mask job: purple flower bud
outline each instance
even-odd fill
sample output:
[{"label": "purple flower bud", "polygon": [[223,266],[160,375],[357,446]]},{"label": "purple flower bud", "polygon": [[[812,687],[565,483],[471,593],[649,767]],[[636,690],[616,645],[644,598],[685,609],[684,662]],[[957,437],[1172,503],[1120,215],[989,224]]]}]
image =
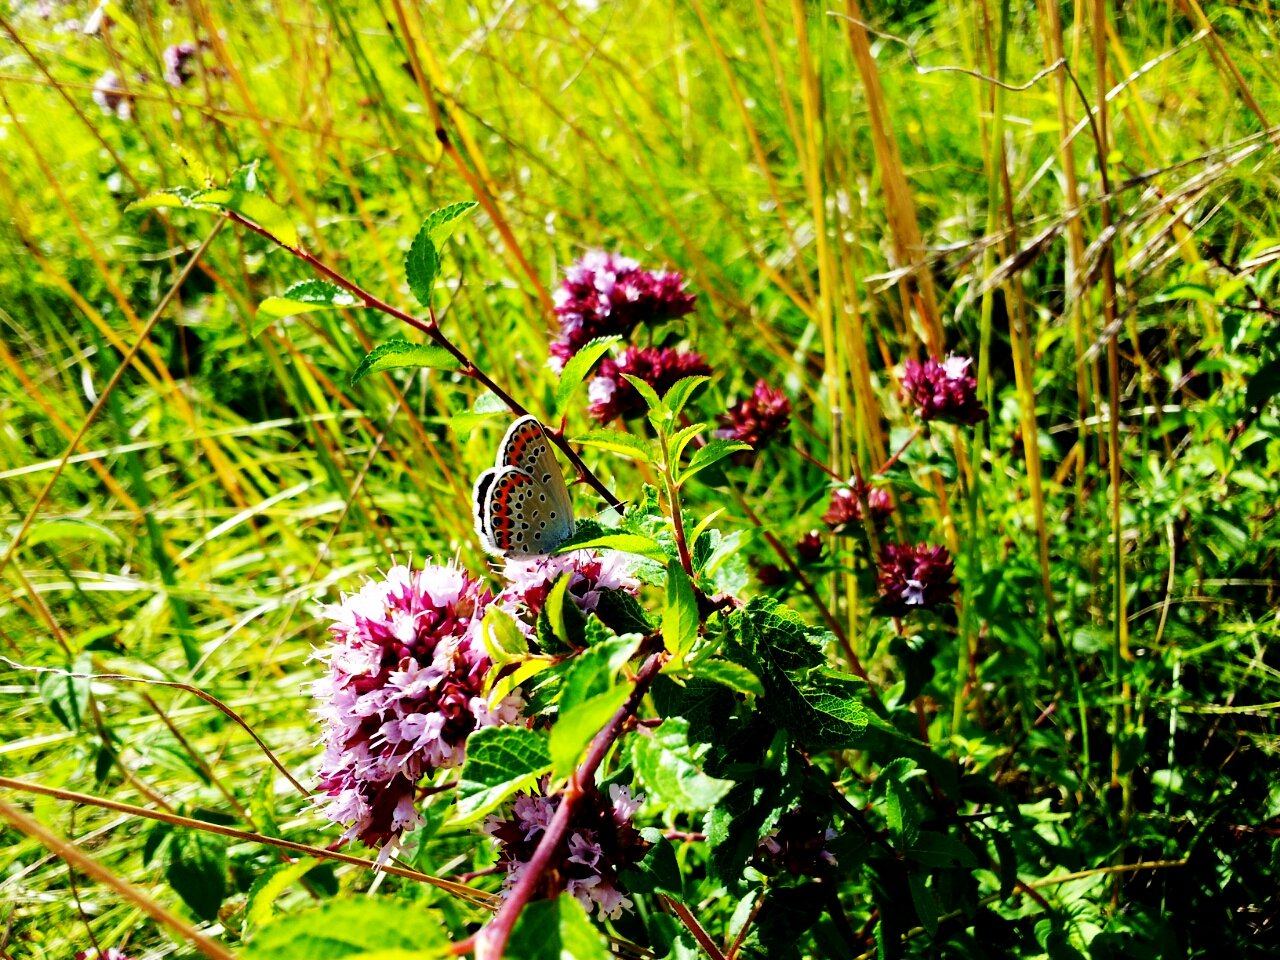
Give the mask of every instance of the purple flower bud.
[{"label": "purple flower bud", "polygon": [[801,537],[796,544],[796,552],[800,560],[805,563],[815,563],[821,559],[825,546],[819,531],[812,530]]},{"label": "purple flower bud", "polygon": [[796,808],[781,817],[776,828],[764,837],[756,849],[752,862],[763,874],[774,875],[784,870],[794,875],[819,877],[829,874],[837,864],[836,858],[827,848],[828,843],[838,835],[834,830],[820,822],[816,816],[800,808]]},{"label": "purple flower bud", "polygon": [[328,675],[313,685],[317,716],[323,721],[325,749],[319,776],[325,816],[347,826],[342,841],[357,837],[369,845],[383,844],[422,822],[415,803],[417,781],[438,769],[462,764],[466,738],[477,726],[516,722],[522,701],[512,695],[491,709],[481,692],[490,663],[478,633],[481,618],[492,597],[484,585],[453,565],[429,565],[417,571],[398,564],[381,580],[367,582],[361,590],[324,609],[334,641],[316,657],[328,665]]},{"label": "purple flower bud", "polygon": [[758,582],[766,588],[779,586],[785,583],[787,579],[787,573],[780,567],[771,563],[763,563],[756,568],[756,577]]},{"label": "purple flower bud", "polygon": [[186,41],[168,46],[162,53],[165,81],[175,88],[182,88],[195,75],[196,59],[199,49],[198,45],[193,41]]},{"label": "purple flower bud", "polygon": [[617,418],[630,419],[644,415],[648,408],[639,391],[623,377],[629,375],[645,381],[661,396],[677,382],[686,377],[711,374],[711,369],[700,354],[668,348],[639,348],[627,347],[620,359],[607,358],[602,361],[598,374],[589,385],[588,394],[590,401],[589,414],[604,425]]},{"label": "purple flower bud", "polygon": [[952,578],[954,566],[946,547],[925,544],[885,544],[878,569],[877,580],[880,591],[882,608],[885,613],[898,616],[916,609],[931,608],[948,602],[956,587]]},{"label": "purple flower bud", "polygon": [[719,420],[725,427],[715,432],[718,437],[736,440],[746,443],[756,450],[775,440],[784,439],[789,429],[791,408],[790,401],[781,390],[769,387],[765,380],[759,379],[751,395],[728,409],[725,414],[720,415]]},{"label": "purple flower bud", "polygon": [[850,480],[848,485],[834,488],[828,508],[821,518],[836,534],[851,533],[862,520],[862,504],[865,503],[873,521],[878,521],[890,515],[893,510],[893,504],[887,491],[881,487],[859,486],[856,480]]},{"label": "purple flower bud", "polygon": [[905,361],[901,385],[905,400],[915,406],[916,414],[921,420],[963,424],[973,424],[986,418],[987,412],[978,400],[976,379],[970,370],[972,359],[950,354],[943,363],[931,357],[922,364],[914,360]]},{"label": "purple flower bud", "polygon": [[597,337],[614,334],[626,337],[640,324],[653,324],[687,315],[693,310],[696,297],[687,292],[681,274],[673,272],[656,272],[642,269],[636,260],[600,251],[590,251],[568,269],[565,281],[554,293],[555,311],[560,321],[560,332],[551,345],[552,362],[558,369],[584,345]]},{"label": "purple flower bud", "polygon": [[125,121],[131,120],[133,115],[133,98],[128,95],[120,77],[115,71],[108,70],[101,75],[95,83],[91,94],[94,102],[107,114],[113,114],[119,119]]},{"label": "purple flower bud", "polygon": [[[617,919],[634,905],[620,886],[619,873],[642,860],[649,847],[631,822],[645,797],[633,794],[629,787],[613,784],[607,798],[594,786],[589,787],[576,805],[567,832],[535,892],[535,897],[552,898],[564,890],[576,898],[589,913],[596,906],[601,918]],[[508,897],[520,879],[561,802],[561,795],[518,793],[510,817],[490,816],[481,829],[498,842],[500,866],[507,871],[501,895]]]}]

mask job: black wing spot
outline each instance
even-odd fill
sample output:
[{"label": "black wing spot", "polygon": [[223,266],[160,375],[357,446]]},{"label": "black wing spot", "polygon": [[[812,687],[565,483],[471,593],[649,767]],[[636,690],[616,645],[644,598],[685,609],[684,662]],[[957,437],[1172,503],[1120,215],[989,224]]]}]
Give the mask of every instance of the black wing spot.
[{"label": "black wing spot", "polygon": [[551,511],[549,514],[549,518],[551,519],[555,519],[557,515],[555,511]]},{"label": "black wing spot", "polygon": [[537,532],[535,532],[533,536],[535,540],[540,540],[541,534]]}]

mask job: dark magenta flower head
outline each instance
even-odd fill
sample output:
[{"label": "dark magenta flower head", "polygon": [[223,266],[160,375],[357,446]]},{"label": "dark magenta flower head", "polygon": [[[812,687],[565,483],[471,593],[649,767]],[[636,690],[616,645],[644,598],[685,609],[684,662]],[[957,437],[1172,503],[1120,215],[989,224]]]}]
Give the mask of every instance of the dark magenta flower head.
[{"label": "dark magenta flower head", "polygon": [[797,555],[803,563],[817,563],[822,557],[825,546],[820,532],[812,529],[798,540],[795,547]]},{"label": "dark magenta flower head", "polygon": [[751,395],[731,407],[718,418],[723,428],[716,431],[717,437],[741,441],[758,450],[772,441],[785,439],[789,431],[791,406],[790,401],[781,390],[770,387],[764,379],[759,379]]},{"label": "dark magenta flower head", "polygon": [[[575,897],[589,913],[596,906],[601,918],[617,919],[634,905],[621,886],[618,874],[641,861],[650,846],[631,822],[645,798],[632,792],[629,786],[614,784],[609,787],[607,797],[592,784],[574,808],[569,827],[547,870],[543,873],[534,897],[551,898],[564,891]],[[506,898],[518,883],[562,800],[559,794],[517,793],[509,818],[492,816],[485,821],[483,831],[497,841],[499,849],[498,866],[507,870],[501,894]]]},{"label": "dark magenta flower head", "polygon": [[772,876],[785,871],[793,875],[819,877],[829,874],[838,862],[828,848],[830,841],[836,839],[837,833],[811,813],[801,808],[795,808],[779,818],[777,826],[759,842],[751,863],[764,874]]},{"label": "dark magenta flower head", "polygon": [[162,53],[162,59],[164,67],[164,77],[167,83],[178,88],[185,86],[195,74],[195,60],[200,47],[193,41],[186,41],[166,47]]},{"label": "dark magenta flower head", "polygon": [[956,585],[952,578],[954,566],[946,547],[924,544],[885,544],[877,572],[877,579],[883,612],[896,616],[901,616],[914,610],[932,608],[949,602]]},{"label": "dark magenta flower head", "polygon": [[643,398],[633,385],[623,378],[626,374],[647,382],[661,397],[680,380],[690,376],[711,375],[712,369],[698,353],[668,348],[638,348],[631,345],[618,360],[607,358],[603,360],[597,374],[588,386],[589,414],[604,425],[619,417],[625,420],[643,416],[648,408]]},{"label": "dark magenta flower head", "polygon": [[858,484],[856,480],[851,480],[848,484],[834,489],[827,509],[821,519],[837,534],[851,533],[862,520],[862,504],[866,505],[873,521],[878,521],[892,514],[893,504],[888,492],[884,488]]},{"label": "dark magenta flower head", "polygon": [[950,354],[942,363],[931,357],[922,364],[912,359],[905,361],[901,385],[906,402],[914,407],[917,416],[923,421],[935,421],[965,425],[979,422],[987,417],[987,412],[978,400],[976,379],[971,370],[973,359]]},{"label": "dark magenta flower head", "polygon": [[347,827],[342,840],[357,838],[371,845],[384,844],[423,822],[416,804],[416,785],[425,775],[463,763],[467,736],[479,726],[517,721],[522,703],[518,696],[508,697],[491,707],[481,692],[490,664],[479,633],[481,618],[492,597],[484,584],[453,565],[428,564],[418,571],[404,565],[393,566],[382,579],[368,581],[361,590],[324,609],[333,639],[317,656],[329,669],[313,686],[317,715],[323,724],[325,751],[320,767],[318,792],[326,817]]},{"label": "dark magenta flower head", "polygon": [[561,329],[551,345],[553,365],[560,367],[584,345],[597,337],[615,334],[626,338],[640,324],[655,324],[692,313],[696,297],[686,290],[683,278],[679,273],[642,269],[636,260],[602,251],[590,251],[568,269],[566,278],[554,294],[554,305]]}]

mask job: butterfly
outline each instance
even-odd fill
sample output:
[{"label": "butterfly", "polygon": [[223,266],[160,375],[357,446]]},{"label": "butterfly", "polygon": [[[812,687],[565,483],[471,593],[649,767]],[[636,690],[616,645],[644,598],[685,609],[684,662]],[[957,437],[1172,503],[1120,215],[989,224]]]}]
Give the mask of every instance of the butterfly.
[{"label": "butterfly", "polygon": [[486,549],[493,554],[522,557],[548,554],[574,534],[575,527],[570,497],[562,472],[543,427],[535,417],[527,415],[516,420],[506,432],[498,451],[495,466],[484,471],[476,481],[473,493],[476,528]]}]

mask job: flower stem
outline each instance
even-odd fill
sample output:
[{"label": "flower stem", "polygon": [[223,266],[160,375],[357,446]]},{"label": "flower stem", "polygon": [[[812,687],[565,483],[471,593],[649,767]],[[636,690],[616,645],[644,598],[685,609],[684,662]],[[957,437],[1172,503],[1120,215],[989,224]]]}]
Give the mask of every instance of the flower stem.
[{"label": "flower stem", "polygon": [[[285,243],[265,229],[233,211],[223,211],[228,219],[266,238],[309,265],[316,271],[360,299],[365,307],[376,310],[403,322],[426,335],[432,342],[444,349],[461,364],[463,374],[478,382],[499,397],[513,413],[519,416],[529,414],[528,409],[478,367],[467,354],[441,332],[434,317],[423,319],[402,311],[373,294],[303,249]],[[586,482],[594,489],[619,513],[626,511],[623,504],[586,465],[561,432],[550,430],[546,434],[571,463],[580,479]]]}]

